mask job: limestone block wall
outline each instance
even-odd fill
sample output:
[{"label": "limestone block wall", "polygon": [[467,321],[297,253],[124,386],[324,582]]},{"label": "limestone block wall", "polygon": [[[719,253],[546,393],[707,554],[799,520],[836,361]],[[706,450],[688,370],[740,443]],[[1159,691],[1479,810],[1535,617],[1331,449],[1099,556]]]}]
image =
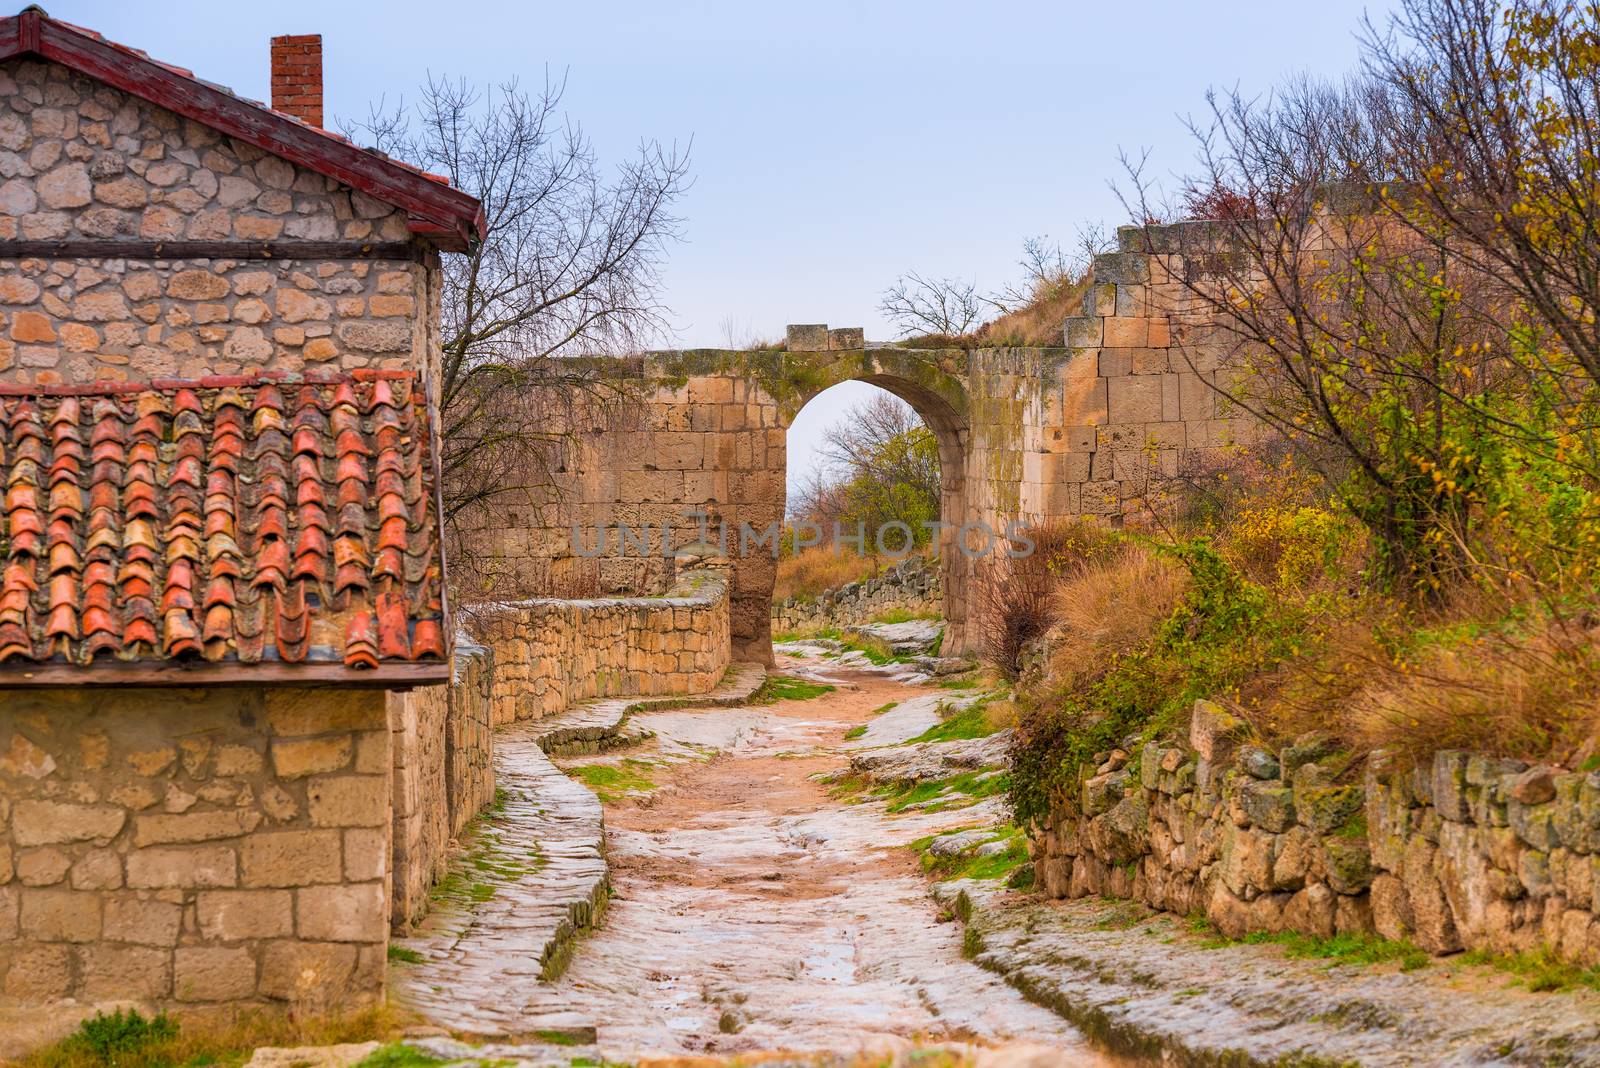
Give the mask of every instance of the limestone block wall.
[{"label": "limestone block wall", "polygon": [[800,601],[790,597],[772,606],[772,628],[775,633],[812,631],[824,628],[870,623],[894,612],[938,616],[942,608],[941,567],[920,557],[913,557],[874,576],[827,591],[813,600]]},{"label": "limestone block wall", "polygon": [[129,999],[183,1009],[219,1003],[311,1007],[378,1002],[384,993],[392,762],[385,696],[381,692],[332,689],[104,689],[8,691],[0,703],[0,995],[12,1006],[74,998],[80,1004]]},{"label": "limestone block wall", "polygon": [[[181,377],[326,367],[404,367],[437,372],[438,257],[419,252],[414,260],[264,260],[0,259],[0,381],[53,383]],[[57,65],[31,59],[0,64],[0,238],[36,241],[113,240],[406,242],[410,239],[405,214],[289,162]]]},{"label": "limestone block wall", "polygon": [[694,693],[712,689],[723,677],[732,660],[727,579],[721,568],[686,572],[668,596],[655,597],[572,600],[539,599],[488,606],[475,610],[474,624],[481,640],[493,651],[494,669],[490,690],[493,723],[497,725],[549,716],[590,698]]},{"label": "limestone block wall", "polygon": [[404,932],[427,911],[429,889],[447,873],[450,842],[494,797],[493,754],[490,689],[493,668],[491,654],[483,647],[457,643],[452,684],[388,695],[388,709],[393,755],[393,819],[391,877],[391,921],[396,932]]},{"label": "limestone block wall", "polygon": [[1109,895],[1186,915],[1202,912],[1231,938],[1259,931],[1297,930],[1324,937],[1350,931],[1411,940],[1429,952],[1549,950],[1570,961],[1600,963],[1600,774],[1571,772],[1452,751],[1439,753],[1425,766],[1411,769],[1380,753],[1369,756],[1363,778],[1352,782],[1332,774],[1344,761],[1325,738],[1309,735],[1275,753],[1245,744],[1243,725],[1209,702],[1198,702],[1187,746],[1152,743],[1132,754],[1114,753],[1079,788],[1079,796],[1029,833],[1039,883],[1050,896]]}]

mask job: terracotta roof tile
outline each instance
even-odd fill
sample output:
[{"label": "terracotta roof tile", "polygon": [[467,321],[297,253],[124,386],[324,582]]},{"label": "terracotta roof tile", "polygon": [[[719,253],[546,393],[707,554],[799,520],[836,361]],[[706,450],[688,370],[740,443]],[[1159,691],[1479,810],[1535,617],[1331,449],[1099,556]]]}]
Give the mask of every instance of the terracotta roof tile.
[{"label": "terracotta roof tile", "polygon": [[407,372],[387,372],[285,382],[274,376],[85,386],[0,386],[0,662],[93,664],[99,661],[335,662],[356,668],[445,657],[440,550],[424,392]]}]

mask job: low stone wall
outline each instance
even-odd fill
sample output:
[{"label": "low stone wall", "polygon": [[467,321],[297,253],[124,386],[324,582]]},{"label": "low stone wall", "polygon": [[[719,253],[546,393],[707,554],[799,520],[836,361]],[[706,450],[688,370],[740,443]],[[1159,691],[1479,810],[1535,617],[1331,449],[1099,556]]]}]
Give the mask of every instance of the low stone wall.
[{"label": "low stone wall", "polygon": [[493,797],[493,733],[490,712],[492,656],[486,648],[458,641],[451,686],[432,687],[389,696],[389,713],[394,753],[391,919],[396,932],[403,933],[427,911],[429,889],[446,874],[450,842]]},{"label": "low stone wall", "polygon": [[803,633],[830,627],[850,626],[873,622],[891,613],[902,612],[912,615],[941,615],[943,604],[941,573],[937,563],[913,556],[876,576],[827,591],[812,601],[798,601],[791,597],[772,605],[772,629],[774,633],[795,632]]},{"label": "low stone wall", "polygon": [[613,696],[649,696],[709,691],[721,680],[731,662],[728,590],[724,569],[713,567],[683,573],[668,596],[577,600],[537,599],[480,607],[473,612],[474,626],[494,657],[491,706],[494,725],[552,715],[588,699]]},{"label": "low stone wall", "polygon": [[14,1006],[73,1000],[85,1009],[111,999],[190,1009],[221,1002],[308,1008],[382,1001],[386,962],[392,761],[385,695],[375,690],[240,688],[194,689],[72,689],[6,692],[0,700],[0,1004]]},{"label": "low stone wall", "polygon": [[1600,774],[1568,772],[1457,752],[1439,752],[1428,766],[1412,769],[1381,753],[1369,757],[1362,782],[1344,782],[1334,774],[1346,759],[1324,735],[1307,735],[1274,754],[1245,742],[1244,724],[1209,702],[1197,702],[1187,747],[1151,743],[1132,754],[1113,752],[1080,787],[1076,813],[1063,811],[1030,834],[1039,885],[1052,897],[1099,895],[1133,899],[1179,914],[1205,913],[1226,936],[1293,930],[1324,936],[1351,931],[1407,939],[1436,954],[1468,949],[1513,953],[1545,948],[1575,962],[1600,963]]}]

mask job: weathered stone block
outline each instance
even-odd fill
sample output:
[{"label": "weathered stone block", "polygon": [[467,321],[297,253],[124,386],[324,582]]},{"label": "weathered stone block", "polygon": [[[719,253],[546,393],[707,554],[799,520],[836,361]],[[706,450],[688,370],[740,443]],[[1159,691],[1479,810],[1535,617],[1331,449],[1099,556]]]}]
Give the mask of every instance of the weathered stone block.
[{"label": "weathered stone block", "polygon": [[17,846],[31,846],[92,841],[105,845],[120,832],[126,820],[126,812],[116,806],[79,804],[29,799],[15,803],[12,819],[12,832]]},{"label": "weathered stone block", "polygon": [[104,907],[103,936],[107,941],[169,947],[177,945],[184,906],[175,902],[162,900],[152,896],[132,894],[124,892],[107,896]]},{"label": "weathered stone block", "polygon": [[22,938],[42,942],[89,942],[101,937],[101,901],[97,895],[66,890],[44,889],[22,889],[20,897],[20,931]]},{"label": "weathered stone block", "polygon": [[239,849],[240,885],[244,887],[288,887],[340,881],[342,874],[341,837],[338,830],[290,831],[253,834],[243,840]]},{"label": "weathered stone block", "polygon": [[166,998],[171,990],[171,955],[164,950],[138,946],[96,944],[79,947],[77,952],[82,983],[79,996],[89,1000],[114,1000]]},{"label": "weathered stone block", "polygon": [[173,956],[173,995],[178,1001],[215,1002],[247,999],[256,992],[256,962],[252,951],[245,947],[196,947],[180,947]]},{"label": "weathered stone block", "polygon": [[126,858],[127,882],[130,888],[212,888],[233,887],[236,882],[236,856],[233,848],[222,846],[192,848],[167,848],[155,847],[133,850]]},{"label": "weathered stone block", "polygon": [[196,911],[201,935],[208,940],[232,942],[250,939],[285,937],[293,934],[292,893],[286,890],[212,890],[200,892],[196,898]]},{"label": "weathered stone block", "polygon": [[388,781],[383,776],[345,775],[310,780],[306,792],[309,817],[314,827],[342,827],[381,826],[389,821]]},{"label": "weathered stone block", "polygon": [[240,836],[254,830],[261,823],[261,815],[254,810],[230,810],[193,812],[170,815],[140,815],[135,820],[134,845],[138,848],[154,845],[215,840]]},{"label": "weathered stone block", "polygon": [[1190,728],[1190,746],[1204,759],[1214,766],[1229,760],[1242,740],[1249,735],[1248,724],[1236,717],[1214,702],[1198,699],[1192,708]]},{"label": "weathered stone block", "polygon": [[353,745],[351,738],[347,733],[335,736],[294,740],[274,739],[271,750],[274,769],[280,778],[293,779],[340,770],[350,763]]},{"label": "weathered stone block", "polygon": [[349,943],[315,943],[299,941],[277,941],[266,944],[261,954],[259,993],[269,998],[315,1004],[341,1001],[349,992],[358,962],[357,946]]}]

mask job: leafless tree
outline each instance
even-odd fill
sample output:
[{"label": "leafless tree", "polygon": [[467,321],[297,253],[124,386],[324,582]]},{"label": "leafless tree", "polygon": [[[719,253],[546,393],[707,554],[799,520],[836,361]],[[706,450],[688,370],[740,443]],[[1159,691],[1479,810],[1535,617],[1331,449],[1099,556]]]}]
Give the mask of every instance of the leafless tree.
[{"label": "leafless tree", "polygon": [[349,133],[388,153],[443,175],[482,201],[486,223],[480,243],[465,255],[445,257],[442,305],[441,407],[445,512],[453,528],[468,512],[479,512],[501,494],[548,488],[565,451],[575,408],[610,403],[612,387],[583,356],[630,350],[667,332],[666,311],[660,300],[660,269],[668,249],[680,236],[676,206],[688,183],[688,151],[648,141],[612,171],[603,166],[581,127],[560,113],[566,83],[550,81],[531,93],[514,81],[486,88],[464,80],[428,77],[415,108],[374,106],[367,119],[349,125]]},{"label": "leafless tree", "polygon": [[1064,286],[1075,285],[1090,269],[1095,256],[1110,249],[1113,243],[1102,225],[1085,225],[1078,230],[1075,240],[1066,248],[1044,235],[1026,238],[1018,265],[1022,270],[1022,279],[1007,285],[984,299],[1001,314],[1010,314],[1038,301]]},{"label": "leafless tree", "polygon": [[975,283],[957,279],[928,277],[914,271],[901,276],[883,295],[878,308],[900,329],[902,336],[931,335],[952,338],[963,336],[980,323],[988,302],[981,296]]}]

